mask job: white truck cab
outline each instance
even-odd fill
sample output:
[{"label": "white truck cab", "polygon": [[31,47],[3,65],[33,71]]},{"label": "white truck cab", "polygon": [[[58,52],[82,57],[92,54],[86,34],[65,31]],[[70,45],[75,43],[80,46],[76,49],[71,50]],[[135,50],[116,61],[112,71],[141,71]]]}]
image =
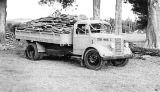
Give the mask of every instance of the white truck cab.
[{"label": "white truck cab", "polygon": [[[98,58],[102,61],[110,61],[113,65],[118,66],[123,66],[128,62],[128,58],[132,57],[132,53],[127,42],[126,43],[121,35],[115,35],[112,31],[110,24],[105,21],[95,20],[83,20],[78,22],[74,25],[73,42],[73,54],[82,55],[82,59],[85,60],[89,60],[88,61],[86,64],[84,60],[84,62],[86,66],[87,64],[89,68],[94,68],[95,70],[94,64],[92,67],[92,64],[96,63],[96,59],[98,59]],[[101,67],[100,65],[100,67],[96,67],[97,69]],[[98,66],[98,63],[97,64]]]}]

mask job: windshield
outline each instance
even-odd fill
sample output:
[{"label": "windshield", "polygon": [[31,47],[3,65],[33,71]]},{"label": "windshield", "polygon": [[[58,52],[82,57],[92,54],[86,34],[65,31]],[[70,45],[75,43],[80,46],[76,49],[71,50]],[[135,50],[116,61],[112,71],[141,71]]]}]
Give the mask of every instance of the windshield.
[{"label": "windshield", "polygon": [[95,24],[90,24],[91,32],[92,33],[112,33],[111,28],[111,26],[107,24],[101,23],[93,23]]}]

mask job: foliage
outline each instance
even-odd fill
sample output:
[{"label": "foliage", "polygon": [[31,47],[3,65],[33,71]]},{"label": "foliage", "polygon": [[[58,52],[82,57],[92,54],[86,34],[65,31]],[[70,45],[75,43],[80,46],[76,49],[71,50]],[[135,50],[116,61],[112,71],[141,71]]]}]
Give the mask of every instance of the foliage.
[{"label": "foliage", "polygon": [[107,21],[111,24],[112,28],[113,30],[115,26],[115,19],[113,18],[111,18]]},{"label": "foliage", "polygon": [[88,20],[89,19],[86,15],[82,14],[81,14],[78,16],[79,20]]},{"label": "foliage", "polygon": [[15,33],[15,28],[20,26],[22,24],[20,23],[13,24],[11,23],[7,23],[6,27],[6,31],[7,31]]},{"label": "foliage", "polygon": [[138,15],[138,21],[137,19],[138,27],[138,28],[142,29],[147,27],[148,15],[148,0],[128,0],[129,3],[132,4],[133,8],[132,9],[133,12]]},{"label": "foliage", "polygon": [[61,4],[63,8],[67,8],[68,6],[72,6],[72,4],[76,1],[74,0],[40,0],[39,3],[41,5],[47,4],[47,5],[51,6],[52,5],[56,2],[60,3]]},{"label": "foliage", "polygon": [[62,12],[60,12],[62,11],[58,9],[56,10],[55,11],[52,15],[49,16],[56,17],[60,16]]},{"label": "foliage", "polygon": [[[123,20],[122,23],[122,31],[123,33],[127,33],[134,32],[136,29],[137,31],[137,28],[136,21],[133,22],[131,19],[125,19],[127,20]],[[113,18],[109,18],[111,19],[105,20],[111,24],[113,31],[115,28],[115,19]]]}]

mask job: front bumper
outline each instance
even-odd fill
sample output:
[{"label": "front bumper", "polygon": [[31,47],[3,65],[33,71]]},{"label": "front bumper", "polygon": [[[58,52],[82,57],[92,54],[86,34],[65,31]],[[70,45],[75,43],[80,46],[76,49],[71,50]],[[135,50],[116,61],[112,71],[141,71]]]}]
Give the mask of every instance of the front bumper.
[{"label": "front bumper", "polygon": [[102,57],[102,60],[106,61],[107,60],[112,60],[119,59],[132,58],[134,56],[131,54],[125,54],[127,55],[115,56],[108,56]]}]

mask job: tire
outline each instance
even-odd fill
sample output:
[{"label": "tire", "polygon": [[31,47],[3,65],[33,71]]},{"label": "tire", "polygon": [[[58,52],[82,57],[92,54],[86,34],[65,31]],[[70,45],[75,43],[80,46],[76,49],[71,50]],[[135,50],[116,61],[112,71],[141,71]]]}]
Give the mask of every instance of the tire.
[{"label": "tire", "polygon": [[100,70],[104,65],[104,61],[102,61],[101,57],[97,51],[98,50],[92,49],[90,49],[86,51],[84,55],[84,58],[83,58],[85,66],[89,69],[96,70]]},{"label": "tire", "polygon": [[117,60],[111,61],[111,64],[114,66],[118,67],[122,67],[126,65],[129,61],[129,59],[119,59]]},{"label": "tire", "polygon": [[43,53],[38,52],[38,51],[37,47],[35,43],[29,43],[25,52],[26,53],[26,57],[31,60],[38,60],[42,58],[43,57]]}]

